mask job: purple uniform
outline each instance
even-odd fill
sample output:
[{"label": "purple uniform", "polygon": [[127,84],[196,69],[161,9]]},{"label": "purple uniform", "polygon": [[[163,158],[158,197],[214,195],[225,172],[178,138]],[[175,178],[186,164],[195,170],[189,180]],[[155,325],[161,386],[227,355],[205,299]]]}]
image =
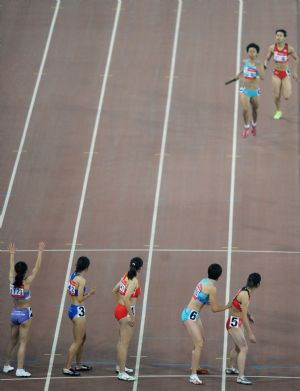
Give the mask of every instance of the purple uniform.
[{"label": "purple uniform", "polygon": [[[11,323],[15,325],[19,325],[25,322],[31,318],[33,317],[31,307],[25,308],[19,308],[17,307],[12,309],[11,316]],[[15,300],[28,300],[32,297],[30,291],[24,291],[24,287],[23,283],[20,287],[16,287],[14,284],[10,284],[9,289],[10,287],[10,293],[11,297]]]}]

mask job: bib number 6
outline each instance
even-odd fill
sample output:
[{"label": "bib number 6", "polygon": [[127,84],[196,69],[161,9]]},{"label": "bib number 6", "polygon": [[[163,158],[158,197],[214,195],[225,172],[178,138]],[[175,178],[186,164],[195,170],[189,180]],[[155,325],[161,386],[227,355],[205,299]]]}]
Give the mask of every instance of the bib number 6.
[{"label": "bib number 6", "polygon": [[190,316],[189,314],[189,319],[195,321],[196,320],[198,316],[198,312],[196,311],[191,311]]}]

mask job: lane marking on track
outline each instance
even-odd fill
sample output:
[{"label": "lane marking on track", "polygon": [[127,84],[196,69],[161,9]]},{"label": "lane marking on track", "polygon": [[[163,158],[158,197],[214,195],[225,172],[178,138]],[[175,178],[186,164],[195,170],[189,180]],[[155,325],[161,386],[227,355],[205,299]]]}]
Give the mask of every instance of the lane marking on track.
[{"label": "lane marking on track", "polygon": [[156,229],[160,192],[166,145],[172,96],[174,80],[176,57],[178,44],[182,7],[182,0],[178,0],[177,7],[177,12],[175,29],[173,46],[170,70],[170,74],[165,112],[163,131],[161,146],[159,163],[156,187],[154,206],[151,228],[150,246],[149,249],[147,264],[143,302],[141,320],[138,340],[137,355],[135,370],[135,375],[137,378],[133,385],[133,391],[136,391],[138,386],[138,378],[139,374],[142,346],[144,333],[146,313],[148,297],[151,269]]},{"label": "lane marking on track", "polygon": [[[82,248],[81,251],[90,252],[147,252],[150,250],[143,248],[118,248],[120,249],[114,248]],[[197,252],[218,253],[227,253],[227,249],[173,249],[155,248],[152,252],[179,252],[177,253],[186,252],[192,252],[199,253]],[[233,248],[232,253],[237,253],[244,254],[242,253],[257,254],[271,254],[294,255],[299,255],[300,251],[291,251],[269,250],[234,250]],[[45,249],[44,252],[68,252],[71,250],[63,248],[64,249]],[[36,252],[36,249],[20,249],[16,252]],[[6,249],[1,251],[9,253]],[[0,244],[6,242],[0,241]],[[69,245],[72,243],[65,243]]]},{"label": "lane marking on track", "polygon": [[[233,250],[232,242],[233,238],[233,230],[234,208],[235,186],[236,162],[237,140],[238,109],[239,107],[239,82],[237,82],[235,86],[234,114],[233,119],[233,130],[232,153],[231,175],[230,188],[229,214],[228,229],[228,241],[226,285],[226,294],[225,303],[228,303],[230,299],[231,265],[231,258]],[[243,0],[239,0],[239,6],[238,27],[237,40],[236,63],[236,73],[238,73],[240,68],[241,60],[242,23],[243,21]],[[225,371],[227,364],[228,334],[225,326],[229,311],[226,309],[224,317],[224,329],[223,352],[222,375],[222,381],[221,390],[226,391],[226,375]]]},{"label": "lane marking on track", "polygon": [[39,70],[34,89],[27,115],[21,138],[15,162],[13,168],[9,183],[7,192],[2,209],[0,217],[0,229],[2,228],[5,215],[10,197],[16,175],[24,145],[28,130],[32,114],[40,84],[50,45],[58,13],[60,5],[60,0],[55,0],[57,1],[55,9],[49,31],[42,59]]},{"label": "lane marking on track", "polygon": [[91,167],[92,166],[93,152],[95,148],[96,138],[98,133],[104,99],[112,56],[119,20],[120,10],[122,4],[122,0],[117,0],[118,2],[113,25],[105,69],[105,76],[103,80],[98,105],[97,113],[94,126],[90,147],[90,153],[88,157],[86,169],[83,184],[78,211],[70,253],[65,278],[65,282],[62,293],[59,312],[56,325],[49,363],[46,381],[45,384],[44,391],[48,391],[50,383],[58,339],[62,318],[64,311],[68,280],[71,270],[78,235],[87,188]]},{"label": "lane marking on track", "polygon": [[[57,376],[53,376],[50,380],[63,380],[70,381],[74,380],[78,382],[83,380],[116,379],[116,375],[98,375],[93,376],[89,375],[85,375],[80,377],[79,379],[75,377]],[[256,376],[247,375],[247,378],[257,379],[261,379],[290,380],[300,380],[300,376],[278,376],[276,375],[272,376],[254,375]],[[155,379],[166,378],[187,378],[186,374],[177,375],[179,374],[167,374],[165,375],[149,374],[147,375],[142,375],[138,377],[145,379],[150,378]],[[26,382],[40,380],[45,380],[47,377],[32,377],[28,378],[0,378],[0,381],[6,382],[13,382],[22,381]],[[219,375],[202,375],[200,376],[207,379],[214,378],[220,379],[223,376]],[[235,380],[234,376],[231,380]]]}]

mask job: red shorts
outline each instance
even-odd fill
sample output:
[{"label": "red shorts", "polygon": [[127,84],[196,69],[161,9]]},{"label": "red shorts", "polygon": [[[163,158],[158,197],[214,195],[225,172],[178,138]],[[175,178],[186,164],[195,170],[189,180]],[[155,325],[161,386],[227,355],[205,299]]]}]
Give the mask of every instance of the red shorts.
[{"label": "red shorts", "polygon": [[127,316],[128,312],[126,306],[122,304],[117,304],[117,305],[114,310],[114,315],[117,320],[119,320]]},{"label": "red shorts", "polygon": [[290,77],[290,71],[289,69],[283,70],[274,69],[273,74],[282,80],[287,77]]},{"label": "red shorts", "polygon": [[241,327],[243,323],[243,319],[235,316],[229,316],[229,317],[226,323],[226,327],[227,331],[232,328],[236,328]]}]

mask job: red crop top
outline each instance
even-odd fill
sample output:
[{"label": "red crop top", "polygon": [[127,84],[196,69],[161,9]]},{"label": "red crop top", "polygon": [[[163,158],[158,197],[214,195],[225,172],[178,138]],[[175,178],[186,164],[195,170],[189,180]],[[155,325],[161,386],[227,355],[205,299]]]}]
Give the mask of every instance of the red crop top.
[{"label": "red crop top", "polygon": [[[120,280],[119,293],[121,296],[125,296],[127,291],[128,279],[127,274],[126,272]],[[140,287],[138,286],[131,295],[130,298],[136,298],[140,295],[141,291]]]},{"label": "red crop top", "polygon": [[242,312],[241,304],[238,300],[237,298],[240,292],[245,291],[249,294],[248,295],[250,300],[250,293],[247,287],[243,287],[243,288],[239,290],[237,294],[232,301],[232,306],[236,308],[238,311]]}]

